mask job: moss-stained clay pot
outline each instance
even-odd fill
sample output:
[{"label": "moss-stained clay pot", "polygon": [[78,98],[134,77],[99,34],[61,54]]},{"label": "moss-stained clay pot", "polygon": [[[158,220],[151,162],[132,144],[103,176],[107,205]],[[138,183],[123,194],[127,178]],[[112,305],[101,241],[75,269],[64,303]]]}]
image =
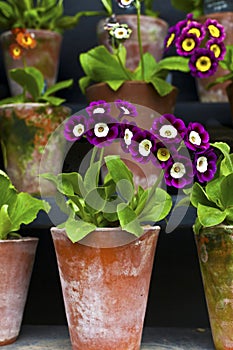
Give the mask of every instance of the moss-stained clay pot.
[{"label": "moss-stained clay pot", "polygon": [[13,34],[9,31],[3,32],[0,37],[3,54],[4,61],[6,72],[8,79],[10,91],[12,96],[16,95],[22,92],[22,89],[17,83],[10,79],[9,74],[9,70],[16,68],[23,67],[25,61],[27,66],[31,66],[35,67],[40,70],[44,77],[46,83],[48,87],[52,86],[56,82],[60,59],[60,52],[62,41],[62,35],[57,32],[52,31],[48,30],[34,29],[28,29],[29,32],[33,34],[37,44],[34,49],[25,50],[24,55],[24,60],[20,59],[16,60],[12,58],[9,52],[9,48],[12,43],[16,43]]},{"label": "moss-stained clay pot", "polygon": [[27,238],[8,240],[0,240],[0,274],[1,278],[0,287],[0,346],[6,345],[15,342],[19,334],[21,326],[30,280],[34,262],[36,250],[38,242],[38,238],[31,238]]},{"label": "moss-stained clay pot", "polygon": [[213,339],[216,350],[233,350],[233,226],[228,226],[221,225],[203,229],[199,235],[195,235],[204,288]]},{"label": "moss-stained clay pot", "polygon": [[137,238],[118,228],[100,228],[87,236],[84,240],[74,243],[68,239],[64,230],[53,228],[51,230],[56,253],[70,335],[73,350],[139,350],[140,346],[147,301],[155,251],[160,227],[147,228],[141,237]]},{"label": "moss-stained clay pot", "polygon": [[[28,192],[33,195],[37,195],[40,193],[39,182],[40,184],[39,174],[46,171],[47,169],[40,169],[40,162],[46,145],[50,136],[61,123],[69,116],[71,112],[70,108],[63,106],[54,107],[47,104],[33,103],[23,103],[21,104],[13,104],[0,106],[0,138],[3,155],[4,167],[14,186],[20,191]],[[60,164],[60,160],[63,156],[64,146],[63,148],[64,141],[61,135],[57,135],[57,144],[54,136],[53,150],[47,150],[51,155],[46,165],[51,170],[51,161],[55,168],[56,164]],[[48,182],[46,192],[48,196],[55,191]]]}]

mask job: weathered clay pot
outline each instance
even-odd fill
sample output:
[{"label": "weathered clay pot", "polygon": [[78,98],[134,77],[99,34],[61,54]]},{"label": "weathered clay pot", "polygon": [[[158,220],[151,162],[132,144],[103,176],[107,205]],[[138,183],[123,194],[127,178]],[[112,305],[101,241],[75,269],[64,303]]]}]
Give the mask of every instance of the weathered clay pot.
[{"label": "weathered clay pot", "polygon": [[216,350],[233,350],[233,226],[218,225],[218,226],[203,229],[199,235],[195,235],[204,288],[212,334]]},{"label": "weathered clay pot", "polygon": [[160,229],[158,226],[147,229],[141,237],[136,239],[122,230],[115,228],[101,228],[90,234],[85,239],[73,244],[66,235],[65,231],[55,228],[51,229],[53,240],[55,247],[65,306],[72,346],[72,350],[124,350],[128,349],[139,350],[140,346],[149,288],[155,250]]},{"label": "weathered clay pot", "polygon": [[[143,51],[144,53],[147,52],[151,53],[155,58],[157,62],[162,58],[164,50],[164,40],[167,34],[168,30],[168,23],[165,21],[159,18],[143,15],[141,17],[141,35]],[[127,53],[126,65],[129,69],[134,70],[137,66],[139,62],[140,58],[138,42],[137,33],[137,16],[133,14],[128,15],[117,15],[117,20],[122,24],[127,24],[132,29],[132,33],[129,39],[124,42],[124,46],[126,47]],[[111,52],[111,45],[110,45],[107,31],[104,28],[105,18],[99,21],[97,28],[97,33],[98,39],[100,44],[104,44]]]},{"label": "weathered clay pot", "polygon": [[[198,95],[201,102],[227,102],[228,100],[226,92],[226,88],[229,82],[218,84],[214,86],[207,90],[206,86],[214,81],[219,77],[229,72],[223,69],[219,66],[215,74],[207,78],[200,78],[196,79],[197,89]],[[209,18],[215,19],[225,27],[226,37],[224,41],[225,45],[232,45],[233,43],[232,30],[233,32],[233,12],[221,12],[217,13],[213,13],[205,15],[199,18],[199,22],[203,23]]]},{"label": "weathered clay pot", "polygon": [[[35,195],[40,193],[38,173],[46,172],[46,168],[39,171],[41,159],[46,145],[50,136],[54,131],[70,114],[71,110],[65,106],[58,106],[56,107],[41,103],[25,103],[23,104],[12,104],[0,106],[0,138],[2,147],[4,162],[4,167],[14,185],[18,191],[23,191]],[[51,161],[54,167],[61,162],[56,160],[63,156],[63,147],[64,141],[61,135],[57,134],[57,143],[52,146],[56,149],[50,150],[51,156],[46,165],[47,169],[51,169]],[[54,188],[47,182],[46,192],[48,196],[54,192]],[[56,139],[54,136],[54,143]],[[47,147],[47,152],[49,151]]]},{"label": "weathered clay pot", "polygon": [[[157,92],[152,85],[142,81],[127,81],[116,91],[112,90],[106,83],[99,83],[91,85],[86,89],[86,97],[88,102],[100,100],[104,100],[108,102],[113,102],[118,99],[126,100],[132,103],[147,107],[155,111],[160,114],[173,113],[175,107],[178,91],[175,87],[168,95],[161,97]],[[148,123],[145,119],[143,123]],[[144,124],[146,129],[148,127]]]},{"label": "weathered clay pot", "polygon": [[24,61],[22,59],[17,60],[13,59],[9,53],[9,48],[11,44],[16,42],[13,35],[12,35],[11,31],[3,32],[1,35],[1,43],[3,51],[4,62],[7,75],[8,79],[9,86],[12,96],[16,95],[22,92],[22,88],[17,84],[9,78],[8,70],[15,68],[24,67],[24,62],[25,61],[27,66],[32,66],[40,70],[44,77],[46,83],[48,87],[52,86],[56,82],[57,78],[58,69],[60,60],[60,52],[62,40],[62,35],[57,32],[46,30],[42,30],[28,29],[29,32],[33,33],[37,42],[37,45],[34,49],[26,50],[24,56]]},{"label": "weathered clay pot", "polygon": [[23,239],[5,240],[0,240],[0,274],[1,278],[0,289],[0,346],[12,343],[16,340],[19,334],[25,305],[35,256],[38,240],[38,238],[21,238]]}]

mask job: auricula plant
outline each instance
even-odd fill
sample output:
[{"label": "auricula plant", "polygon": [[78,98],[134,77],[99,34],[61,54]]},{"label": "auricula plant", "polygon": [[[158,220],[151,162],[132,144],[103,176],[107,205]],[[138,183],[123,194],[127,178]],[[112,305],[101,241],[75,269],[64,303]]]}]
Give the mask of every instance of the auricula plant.
[{"label": "auricula plant", "polygon": [[[202,186],[212,179],[216,171],[217,156],[209,141],[209,134],[202,124],[195,122],[191,122],[186,126],[183,120],[170,114],[166,114],[154,119],[150,129],[146,130],[138,126],[136,122],[141,110],[136,106],[127,101],[117,100],[111,104],[102,100],[92,102],[85,110],[68,118],[62,126],[62,131],[68,144],[87,142],[92,146],[90,159],[85,171],[55,174],[50,173],[42,174],[42,177],[51,181],[56,185],[59,197],[59,204],[68,215],[68,219],[59,227],[65,227],[67,234],[73,242],[78,241],[98,227],[119,227],[139,237],[143,232],[142,225],[155,223],[166,218],[172,209],[172,201],[169,191],[165,190],[161,184],[162,179],[168,188],[185,189],[192,187],[195,180]],[[155,183],[151,187],[143,188],[135,182],[133,174],[118,154],[104,156],[104,149],[118,142],[122,150],[132,156],[132,161],[143,164],[152,163],[157,174],[159,169],[159,174]],[[102,172],[102,165],[107,167],[107,172]]]}]

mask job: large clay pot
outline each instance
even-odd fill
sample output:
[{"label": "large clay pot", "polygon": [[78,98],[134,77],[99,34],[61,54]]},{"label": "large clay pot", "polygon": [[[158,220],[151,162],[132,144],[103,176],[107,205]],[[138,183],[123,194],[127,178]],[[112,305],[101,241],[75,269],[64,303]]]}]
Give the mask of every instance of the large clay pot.
[{"label": "large clay pot", "polygon": [[[219,66],[215,74],[207,78],[200,78],[196,79],[197,89],[198,95],[201,102],[227,102],[228,100],[226,92],[226,88],[229,82],[218,84],[214,86],[207,90],[206,86],[216,80],[216,78],[220,77],[225,74],[230,72],[223,69]],[[232,35],[233,27],[233,12],[221,12],[217,13],[213,13],[205,15],[199,18],[199,21],[203,23],[209,18],[215,19],[225,27],[226,37],[224,41],[225,45],[232,45],[233,43]]]},{"label": "large clay pot", "polygon": [[[54,135],[53,140],[58,142],[52,144],[54,150],[50,150],[51,156],[47,161],[46,168],[39,171],[41,158],[44,152],[44,148],[47,143],[50,136],[61,123],[70,115],[71,111],[67,106],[60,106],[56,107],[40,103],[25,103],[23,104],[16,104],[4,105],[0,107],[0,139],[2,147],[4,162],[4,167],[12,182],[18,191],[23,191],[37,196],[40,192],[38,175],[46,171],[46,169],[51,169],[51,161],[55,169],[60,163],[59,159],[63,156],[64,146],[64,139],[61,135],[57,134],[57,141]],[[47,183],[46,192],[48,196],[52,193],[54,193],[54,189],[48,181]]]},{"label": "large clay pot", "polygon": [[12,343],[16,340],[19,334],[23,316],[32,270],[38,241],[38,238],[21,238],[23,239],[5,240],[0,240],[0,274],[1,278],[0,289],[0,346]]},{"label": "large clay pot", "polygon": [[204,288],[212,334],[216,350],[233,350],[233,226],[220,225],[213,227],[203,229],[199,235],[195,235],[198,251],[198,253]]},{"label": "large clay pot", "polygon": [[21,59],[17,60],[12,58],[9,52],[9,48],[12,43],[16,43],[14,37],[10,30],[1,34],[1,43],[3,51],[4,62],[9,85],[12,96],[16,95],[22,92],[22,88],[17,84],[9,78],[8,70],[15,68],[24,67],[24,62],[25,61],[27,66],[32,66],[40,70],[44,77],[46,83],[48,87],[53,86],[57,79],[58,70],[60,59],[60,52],[62,40],[62,35],[57,32],[46,30],[42,30],[28,29],[28,31],[34,34],[37,44],[35,48],[31,49],[25,50],[24,57],[24,61]]},{"label": "large clay pot", "polygon": [[144,234],[139,239],[117,228],[100,228],[90,234],[83,240],[73,244],[68,238],[64,230],[53,228],[51,230],[56,253],[70,335],[73,350],[139,350],[140,346],[149,288],[155,250],[160,228],[157,226],[146,229]]},{"label": "large clay pot", "polygon": [[[164,40],[167,34],[168,30],[168,23],[163,20],[159,18],[143,15],[141,17],[141,35],[143,51],[144,53],[147,52],[151,53],[155,58],[157,62],[162,58],[164,50]],[[117,15],[117,20],[122,24],[127,24],[132,29],[132,33],[129,39],[125,41],[124,45],[127,50],[127,56],[126,65],[129,69],[134,70],[138,65],[140,58],[138,42],[137,33],[137,15],[131,14],[126,15]],[[108,34],[104,28],[105,18],[99,21],[97,28],[97,33],[98,39],[100,44],[104,44],[111,52],[111,46],[109,42]]]}]

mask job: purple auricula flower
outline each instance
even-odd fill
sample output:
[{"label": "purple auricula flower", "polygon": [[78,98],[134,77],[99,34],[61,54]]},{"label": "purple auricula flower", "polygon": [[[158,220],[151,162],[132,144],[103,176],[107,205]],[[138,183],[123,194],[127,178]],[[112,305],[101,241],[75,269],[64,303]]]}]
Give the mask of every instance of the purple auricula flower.
[{"label": "purple auricula flower", "polygon": [[90,144],[92,144],[100,148],[102,148],[111,144],[114,140],[118,138],[119,134],[119,125],[118,121],[107,114],[103,114],[102,113],[98,114],[95,114],[94,117],[89,120],[88,125],[88,129],[86,133],[86,137]]},{"label": "purple auricula flower", "polygon": [[166,143],[164,144],[171,143],[180,143],[182,140],[186,132],[186,127],[184,122],[180,119],[171,114],[164,114],[159,118],[154,120],[151,130],[159,141]]},{"label": "purple auricula flower", "polygon": [[226,53],[226,48],[224,43],[219,41],[215,39],[210,39],[212,40],[208,40],[206,44],[207,49],[211,50],[214,54],[217,60],[223,60]]},{"label": "purple auricula flower", "polygon": [[178,154],[177,150],[174,146],[170,144],[166,145],[164,143],[160,142],[159,141],[156,145],[156,150],[154,154],[154,159],[152,159],[152,162],[156,165],[158,165],[159,164],[162,169],[166,168],[167,164],[171,157],[173,157],[177,155]]},{"label": "purple auricula flower", "polygon": [[125,153],[129,153],[129,147],[132,141],[132,139],[134,135],[135,134],[141,130],[136,124],[137,123],[126,121],[128,120],[125,120],[119,124],[120,126],[120,138],[121,146],[123,150]]},{"label": "purple auricula flower", "polygon": [[173,158],[171,157],[167,163],[167,165],[164,171],[164,177],[166,185],[171,186],[175,188],[183,188],[192,183],[193,181],[194,176],[193,171],[193,166],[190,158],[181,155],[177,155],[177,156]]},{"label": "purple auricula flower", "polygon": [[90,103],[88,107],[86,108],[86,112],[87,112],[89,116],[93,116],[95,114],[109,114],[110,112],[110,104],[103,100],[97,100],[99,101],[94,101]]},{"label": "purple auricula flower", "polygon": [[115,101],[115,106],[119,109],[120,113],[118,117],[118,120],[121,120],[123,116],[124,117],[136,117],[138,115],[136,107],[132,104],[130,102],[119,99]]},{"label": "purple auricula flower", "polygon": [[183,56],[191,56],[200,45],[201,41],[196,35],[185,30],[184,30],[176,41],[176,48],[178,55]]},{"label": "purple auricula flower", "polygon": [[132,6],[132,3],[136,0],[117,0],[117,2],[119,6],[119,7],[123,8],[127,8]]},{"label": "purple auricula flower", "polygon": [[201,41],[205,38],[206,34],[205,26],[202,24],[196,21],[189,21],[189,22],[186,27],[182,30],[182,34],[185,33],[189,34],[193,34]]},{"label": "purple auricula flower", "polygon": [[219,40],[217,41],[222,41],[225,39],[226,35],[225,31],[224,26],[220,24],[217,20],[209,18],[208,18],[204,24],[205,27],[207,32],[208,32],[210,38],[213,38]]},{"label": "purple auricula flower", "polygon": [[187,14],[187,15],[185,19],[178,22],[177,22],[175,26],[176,26],[179,33],[181,33],[181,31],[191,22],[189,21],[193,21],[193,15],[194,14],[191,13]]},{"label": "purple auricula flower", "polygon": [[179,34],[180,34],[180,32],[178,28],[176,27],[178,26],[173,26],[169,28],[167,36],[165,37],[164,44],[164,49],[165,53],[173,44],[175,44]]},{"label": "purple auricula flower", "polygon": [[82,137],[85,133],[87,129],[87,117],[83,115],[73,115],[67,120],[64,126],[64,135],[65,139],[72,142],[81,139]]},{"label": "purple auricula flower", "polygon": [[196,150],[202,151],[206,150],[210,147],[209,140],[209,134],[202,124],[201,124],[197,122],[190,122],[187,127],[187,132],[184,138],[184,141],[187,148],[193,151],[198,151]]},{"label": "purple auricula flower", "polygon": [[214,74],[216,71],[218,67],[218,61],[215,56],[214,52],[206,48],[197,48],[194,52],[189,61],[189,66],[192,76],[199,78],[205,78],[210,76]]},{"label": "purple auricula flower", "polygon": [[197,178],[200,183],[208,182],[209,181],[213,179],[217,169],[217,156],[212,148],[209,148],[207,151],[203,152],[196,152],[194,155],[194,174]]},{"label": "purple auricula flower", "polygon": [[148,130],[144,130],[140,129],[139,131],[134,134],[131,140],[131,142],[129,146],[129,152],[131,153],[133,160],[134,158],[137,162],[144,163],[142,164],[149,162],[154,157],[153,153],[155,152],[156,148],[156,139],[154,135],[150,132]]}]

